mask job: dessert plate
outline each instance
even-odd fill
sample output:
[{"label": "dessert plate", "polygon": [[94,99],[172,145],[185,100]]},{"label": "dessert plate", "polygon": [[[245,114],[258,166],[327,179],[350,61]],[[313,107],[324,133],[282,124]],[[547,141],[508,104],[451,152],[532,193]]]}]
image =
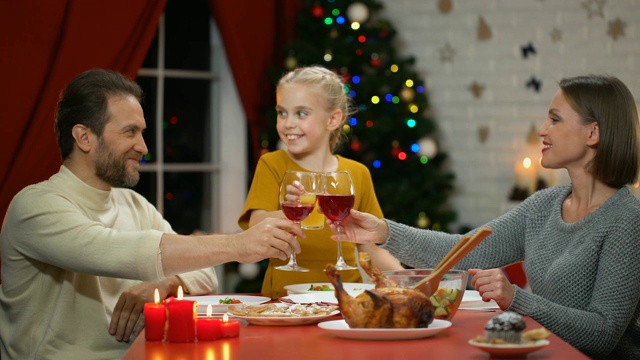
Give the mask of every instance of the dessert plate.
[{"label": "dessert plate", "polygon": [[491,344],[483,342],[478,342],[472,339],[468,343],[473,346],[478,348],[486,352],[492,356],[490,357],[501,357],[505,358],[512,357],[523,357],[527,354],[541,349],[549,345],[549,341],[545,339],[521,344]]},{"label": "dessert plate", "polygon": [[345,320],[341,320],[327,321],[319,323],[318,327],[340,338],[362,340],[398,340],[417,339],[431,337],[451,326],[451,322],[444,320],[434,319],[428,328],[405,328],[399,329],[395,328],[391,329],[387,328],[350,328]]}]

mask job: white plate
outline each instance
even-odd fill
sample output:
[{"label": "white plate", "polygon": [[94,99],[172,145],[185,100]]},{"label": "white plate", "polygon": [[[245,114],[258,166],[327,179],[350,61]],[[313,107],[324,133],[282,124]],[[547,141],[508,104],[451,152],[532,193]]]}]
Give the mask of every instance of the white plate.
[{"label": "white plate", "polygon": [[474,290],[465,290],[461,304],[460,303],[459,309],[470,310],[495,310],[500,309],[497,303],[492,300],[488,302],[484,302],[478,292]]},{"label": "white plate", "polygon": [[[325,315],[301,316],[284,316],[280,317],[274,316],[263,316],[257,317],[236,315],[229,312],[227,314],[231,317],[244,320],[251,324],[255,325],[278,326],[292,326],[313,324],[317,323],[326,318],[339,314],[339,310],[337,310]],[[286,307],[291,305],[283,304],[275,304],[279,307]]]},{"label": "white plate", "polygon": [[465,291],[463,295],[462,302],[463,304],[467,302],[473,302],[482,301],[482,298],[477,290],[465,290]]},{"label": "white plate", "polygon": [[527,354],[538,350],[549,345],[549,341],[545,339],[541,340],[538,340],[532,343],[518,344],[491,344],[469,340],[469,344],[482,350],[488,353],[493,357],[522,357]]},{"label": "white plate", "polygon": [[339,320],[322,322],[318,324],[319,327],[338,337],[349,339],[366,340],[400,340],[424,338],[433,336],[452,325],[450,321],[434,319],[428,328],[391,328],[357,328],[351,329],[348,325],[345,320]]},{"label": "white plate", "polygon": [[[333,284],[326,282],[327,283],[322,283],[317,283],[293,284],[284,286],[288,293],[288,295],[294,294],[325,293],[335,293],[332,291],[322,291],[310,290],[310,286],[320,286],[325,285],[331,287],[331,289],[334,289]],[[349,295],[354,297],[360,294],[366,290],[371,290],[375,288],[375,284],[363,283],[343,283],[343,286]]]},{"label": "white plate", "polygon": [[283,300],[294,303],[301,304],[324,303],[338,305],[338,301],[333,291],[317,291],[316,293],[302,294],[292,294],[281,298],[280,300],[283,301]]},{"label": "white plate", "polygon": [[272,300],[268,297],[257,296],[235,295],[231,294],[229,295],[217,295],[195,296],[185,296],[184,299],[198,302],[198,314],[202,314],[206,315],[207,309],[207,305],[211,304],[213,313],[227,313],[229,304],[220,304],[220,300],[228,298],[240,300],[244,304],[250,304],[254,305],[263,303]]}]

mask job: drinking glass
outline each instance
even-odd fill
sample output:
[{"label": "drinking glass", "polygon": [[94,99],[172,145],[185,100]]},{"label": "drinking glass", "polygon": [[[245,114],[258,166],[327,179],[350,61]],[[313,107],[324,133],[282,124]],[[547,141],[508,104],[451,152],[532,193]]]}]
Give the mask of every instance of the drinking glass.
[{"label": "drinking glass", "polygon": [[[321,189],[321,178],[319,174],[315,173],[299,171],[287,171],[284,175],[280,187],[280,194],[279,199],[281,208],[287,218],[295,223],[300,224],[313,210],[317,201],[315,194],[319,193]],[[289,271],[309,272],[309,269],[299,266],[296,259],[296,254],[292,251],[288,264],[275,267],[275,269]]]},{"label": "drinking glass", "polygon": [[322,173],[323,192],[318,198],[318,204],[321,208],[325,216],[334,222],[336,226],[338,237],[338,253],[336,265],[337,270],[357,270],[357,267],[348,265],[345,261],[342,254],[341,238],[343,231],[342,222],[349,214],[354,205],[355,199],[355,195],[353,183],[349,172],[345,171]]}]

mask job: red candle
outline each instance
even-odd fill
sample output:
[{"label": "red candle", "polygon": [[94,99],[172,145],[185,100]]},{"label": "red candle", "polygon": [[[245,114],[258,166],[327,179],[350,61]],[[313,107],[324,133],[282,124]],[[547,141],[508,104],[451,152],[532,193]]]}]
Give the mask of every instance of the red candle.
[{"label": "red candle", "polygon": [[235,320],[229,320],[228,315],[224,313],[222,321],[220,324],[221,328],[221,338],[231,338],[239,336],[240,327],[240,323]]},{"label": "red candle", "polygon": [[197,301],[183,300],[183,291],[181,285],[178,290],[178,298],[171,297],[165,301],[165,304],[167,320],[167,341],[172,342],[194,342],[195,338],[197,314]]},{"label": "red candle", "polygon": [[165,306],[160,303],[159,292],[156,287],[154,294],[155,303],[146,303],[144,306],[145,328],[145,337],[147,341],[161,341],[164,339],[165,327],[165,321],[166,317],[165,312]]},{"label": "red candle", "polygon": [[221,320],[212,318],[212,307],[210,303],[207,307],[207,318],[197,318],[197,337],[199,341],[209,341],[219,339],[221,336]]}]

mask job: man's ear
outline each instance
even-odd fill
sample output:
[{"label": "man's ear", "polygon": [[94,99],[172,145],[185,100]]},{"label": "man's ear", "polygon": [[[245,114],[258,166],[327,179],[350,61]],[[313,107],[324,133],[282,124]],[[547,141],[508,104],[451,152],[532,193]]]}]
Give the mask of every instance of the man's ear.
[{"label": "man's ear", "polygon": [[90,151],[92,147],[93,140],[91,131],[84,125],[80,124],[76,124],[72,130],[72,135],[74,138],[76,144],[80,150],[86,153]]},{"label": "man's ear", "polygon": [[591,129],[587,140],[587,145],[590,146],[595,146],[599,143],[600,139],[599,126],[597,122],[595,122],[591,125]]},{"label": "man's ear", "polygon": [[330,115],[329,120],[327,124],[327,128],[332,131],[336,129],[342,125],[342,122],[344,114],[342,110],[338,109],[335,109]]}]

